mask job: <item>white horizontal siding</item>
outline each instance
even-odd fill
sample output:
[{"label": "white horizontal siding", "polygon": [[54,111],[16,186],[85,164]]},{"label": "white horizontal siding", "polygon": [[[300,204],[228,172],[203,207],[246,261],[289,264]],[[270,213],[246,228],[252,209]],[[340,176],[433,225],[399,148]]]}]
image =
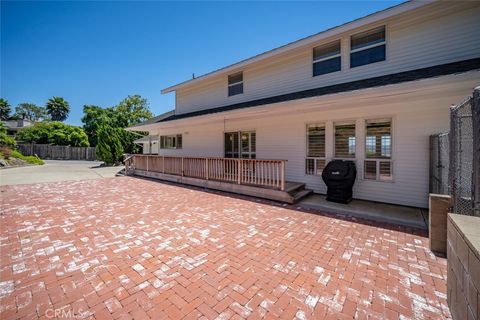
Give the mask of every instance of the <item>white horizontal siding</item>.
[{"label": "white horizontal siding", "polygon": [[[251,65],[244,69],[244,94],[227,97],[227,75],[220,75],[196,84],[176,90],[176,113],[179,114],[262,98],[307,89],[419,68],[472,58],[480,57],[480,9],[480,2],[462,3],[440,2],[429,8],[397,17],[385,22],[387,29],[387,60],[382,62],[349,69],[349,38],[352,33],[342,35],[342,71],[316,77],[311,77],[312,67],[311,46],[293,50],[288,53]],[[339,37],[322,41],[326,43]],[[366,30],[372,26],[364,26]]]},{"label": "white horizontal siding", "polygon": [[[362,178],[363,171],[362,162],[357,162],[358,174],[354,189],[354,198],[421,207],[428,207],[429,167],[429,135],[448,130],[449,122],[449,106],[460,101],[471,92],[480,79],[480,74],[475,72],[465,75],[443,77],[437,80],[420,81],[409,85],[398,85],[327,97],[320,97],[304,100],[294,101],[271,107],[267,115],[242,113],[242,118],[211,116],[211,121],[205,118],[202,125],[197,118],[162,124],[161,134],[183,134],[183,150],[160,150],[161,154],[182,156],[206,156],[219,157],[223,156],[223,132],[243,130],[256,130],[257,159],[288,159],[286,166],[286,178],[290,181],[304,182],[317,193],[326,193],[326,188],[320,176],[305,175],[306,135],[306,123],[325,123],[327,128],[327,154],[333,152],[333,142],[332,129],[334,121],[357,120],[357,132],[361,131],[358,126],[364,124],[364,120],[391,117],[393,121],[393,159],[394,182],[369,181]],[[364,142],[357,136],[357,156],[361,159],[364,149]],[[408,90],[400,91],[396,88],[408,86]],[[286,110],[298,110],[294,112],[282,113]]]}]

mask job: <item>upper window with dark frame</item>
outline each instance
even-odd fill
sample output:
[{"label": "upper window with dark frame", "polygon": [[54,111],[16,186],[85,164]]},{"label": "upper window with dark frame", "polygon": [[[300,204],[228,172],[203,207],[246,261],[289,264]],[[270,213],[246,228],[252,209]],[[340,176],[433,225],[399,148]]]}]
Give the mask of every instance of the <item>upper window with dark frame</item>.
[{"label": "upper window with dark frame", "polygon": [[243,92],[243,72],[239,72],[228,76],[228,96],[232,96],[240,94],[244,93]]},{"label": "upper window with dark frame", "polygon": [[313,76],[317,76],[334,72],[341,70],[341,49],[340,40],[338,40],[333,42],[313,48]]},{"label": "upper window with dark frame", "polygon": [[386,50],[385,29],[385,25],[377,28],[373,29],[357,34],[351,36],[350,68],[352,68],[386,60]]}]

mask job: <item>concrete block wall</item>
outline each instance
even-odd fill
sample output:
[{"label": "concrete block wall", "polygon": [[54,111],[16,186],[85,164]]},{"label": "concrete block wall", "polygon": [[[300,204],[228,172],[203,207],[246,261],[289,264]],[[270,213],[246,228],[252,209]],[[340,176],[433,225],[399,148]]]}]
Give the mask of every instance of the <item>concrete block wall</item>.
[{"label": "concrete block wall", "polygon": [[447,231],[447,261],[448,265],[447,284],[447,298],[451,313],[454,320],[480,320],[480,221],[480,217],[469,216],[454,214],[448,214]]},{"label": "concrete block wall", "polygon": [[430,194],[429,199],[429,240],[430,250],[438,254],[445,255],[447,250],[447,216],[451,206],[451,197],[448,195]]}]

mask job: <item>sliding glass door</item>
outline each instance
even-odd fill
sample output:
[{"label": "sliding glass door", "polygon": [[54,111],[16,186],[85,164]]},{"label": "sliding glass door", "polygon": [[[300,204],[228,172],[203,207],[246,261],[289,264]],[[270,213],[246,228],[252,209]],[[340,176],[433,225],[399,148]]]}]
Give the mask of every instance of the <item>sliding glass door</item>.
[{"label": "sliding glass door", "polygon": [[254,131],[247,131],[243,132],[228,132],[224,134],[224,149],[226,158],[243,158],[256,159],[256,135]]}]

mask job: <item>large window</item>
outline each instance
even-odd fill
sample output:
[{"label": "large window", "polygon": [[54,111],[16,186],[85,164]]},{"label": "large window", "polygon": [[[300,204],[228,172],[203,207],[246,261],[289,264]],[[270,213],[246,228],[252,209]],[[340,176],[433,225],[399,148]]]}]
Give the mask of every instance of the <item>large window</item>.
[{"label": "large window", "polygon": [[350,68],[352,68],[376,62],[383,61],[386,59],[385,25],[381,27],[370,30],[351,36]]},{"label": "large window", "polygon": [[232,96],[243,93],[243,72],[239,72],[228,76],[228,96]]},{"label": "large window", "polygon": [[366,159],[364,162],[364,179],[381,180],[392,180],[393,173],[392,172],[392,163],[391,159],[392,153],[391,119],[377,119],[375,120],[367,120],[366,123],[366,137],[365,135]]},{"label": "large window", "polygon": [[310,125],[307,125],[307,147],[306,168],[305,170],[306,174],[311,174],[320,175],[322,171],[325,166],[326,161],[325,156],[325,126],[322,124],[314,124]]},{"label": "large window", "polygon": [[225,158],[247,158],[256,159],[256,135],[254,131],[250,131],[248,132],[228,132],[224,134],[224,140]]},{"label": "large window", "polygon": [[182,136],[183,135],[180,134],[176,135],[170,135],[160,136],[160,148],[163,149],[181,149],[182,147]]},{"label": "large window", "polygon": [[320,46],[313,48],[313,76],[316,76],[333,72],[340,71],[341,69],[341,57],[340,40]]},{"label": "large window", "polygon": [[356,141],[355,130],[355,122],[342,122],[340,123],[335,123],[334,126],[335,130],[334,137],[334,154],[335,158],[355,158]]}]

